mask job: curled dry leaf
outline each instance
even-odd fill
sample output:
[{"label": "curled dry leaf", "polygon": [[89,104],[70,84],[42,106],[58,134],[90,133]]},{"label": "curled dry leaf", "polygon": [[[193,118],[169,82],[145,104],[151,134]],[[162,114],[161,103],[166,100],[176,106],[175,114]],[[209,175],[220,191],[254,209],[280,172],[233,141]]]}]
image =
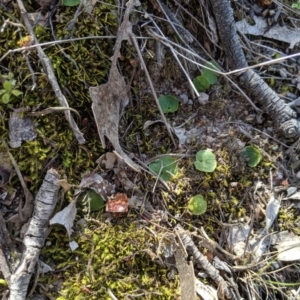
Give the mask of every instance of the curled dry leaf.
[{"label": "curled dry leaf", "polygon": [[106,201],[109,197],[115,193],[115,186],[103,178],[100,174],[95,173],[93,174],[89,174],[85,176],[84,177],[81,182],[79,187],[82,189],[84,188],[88,188],[92,189],[102,197],[102,199]]},{"label": "curled dry leaf", "polygon": [[107,170],[112,170],[114,168],[117,161],[117,156],[112,152],[107,152],[97,159],[96,163],[103,167]]}]

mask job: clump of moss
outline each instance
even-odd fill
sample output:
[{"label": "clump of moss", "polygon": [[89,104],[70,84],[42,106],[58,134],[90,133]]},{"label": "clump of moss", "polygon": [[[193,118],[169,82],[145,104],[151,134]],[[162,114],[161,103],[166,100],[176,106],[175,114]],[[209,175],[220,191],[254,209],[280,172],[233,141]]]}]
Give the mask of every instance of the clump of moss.
[{"label": "clump of moss", "polygon": [[[55,267],[60,268],[68,267],[65,271],[60,274],[63,280],[63,284],[58,297],[51,292],[51,296],[56,296],[58,300],[71,299],[110,299],[108,292],[109,288],[114,295],[120,299],[127,297],[140,295],[139,298],[146,299],[175,299],[179,294],[177,277],[171,280],[167,279],[168,268],[157,264],[153,259],[157,241],[152,233],[136,223],[126,219],[121,224],[117,225],[102,223],[99,227],[95,228],[92,226],[81,233],[77,241],[80,247],[71,254],[70,250],[66,251],[58,245],[51,246],[51,251],[44,252],[49,260],[53,256],[54,262],[61,262]],[[52,280],[52,285],[54,285],[55,280]],[[61,240],[56,237],[55,241]]]}]

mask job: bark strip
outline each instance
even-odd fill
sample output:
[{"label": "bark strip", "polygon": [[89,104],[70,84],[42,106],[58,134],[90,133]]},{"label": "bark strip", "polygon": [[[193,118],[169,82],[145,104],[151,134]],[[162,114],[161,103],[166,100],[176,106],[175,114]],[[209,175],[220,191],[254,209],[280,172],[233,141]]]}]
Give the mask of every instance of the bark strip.
[{"label": "bark strip", "polygon": [[27,290],[31,277],[34,272],[37,261],[38,262],[40,250],[44,246],[45,238],[45,234],[48,227],[48,221],[54,210],[58,198],[58,194],[60,186],[57,182],[60,178],[59,174],[54,169],[50,169],[47,173],[35,200],[34,215],[30,222],[29,227],[24,237],[23,243],[24,247],[20,262],[16,269],[10,277],[9,286],[10,291],[9,300],[22,300],[26,299]]}]

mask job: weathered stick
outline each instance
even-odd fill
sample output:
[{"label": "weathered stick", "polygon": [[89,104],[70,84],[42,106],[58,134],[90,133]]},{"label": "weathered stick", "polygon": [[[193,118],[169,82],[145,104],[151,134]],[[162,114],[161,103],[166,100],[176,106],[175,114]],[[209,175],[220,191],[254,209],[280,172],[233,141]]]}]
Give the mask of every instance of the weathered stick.
[{"label": "weathered stick", "polygon": [[[59,102],[62,107],[69,107],[68,103],[65,97],[62,92],[58,83],[54,72],[52,66],[50,59],[46,55],[41,47],[37,45],[37,53],[42,63],[50,83],[57,98]],[[69,124],[76,138],[80,144],[84,144],[85,140],[82,133],[79,129],[75,121],[71,115],[70,111],[66,110],[64,113]],[[32,27],[28,18],[27,12],[23,4],[22,0],[17,0],[18,5],[23,19],[28,32],[33,38],[36,45],[38,42]]]},{"label": "weathered stick", "polygon": [[[260,76],[251,69],[236,74],[236,78],[241,86],[252,98],[261,103],[266,113],[268,113],[273,119],[276,126],[283,135],[287,138],[296,138],[300,136],[300,123],[297,119],[297,113],[286,104],[268,85]],[[230,1],[226,0],[209,0],[211,5],[221,42],[227,57],[230,69],[239,69],[246,68],[248,65],[239,40]]]},{"label": "weathered stick", "polygon": [[20,262],[16,269],[13,271],[8,283],[10,291],[9,300],[25,300],[29,283],[29,282],[39,258],[40,249],[44,246],[45,238],[45,233],[48,227],[48,221],[53,212],[57,202],[60,186],[57,182],[60,178],[59,174],[54,169],[50,169],[47,173],[40,189],[35,199],[34,214],[31,220],[27,231],[25,234],[23,242],[24,248]]},{"label": "weathered stick", "polygon": [[215,269],[205,256],[199,251],[192,240],[185,231],[179,224],[175,228],[182,241],[189,255],[192,255],[196,263],[198,263],[214,282],[218,284],[218,288],[220,293],[224,294],[227,299],[233,299],[233,295],[228,286],[226,282],[223,278],[219,273],[219,271]]}]

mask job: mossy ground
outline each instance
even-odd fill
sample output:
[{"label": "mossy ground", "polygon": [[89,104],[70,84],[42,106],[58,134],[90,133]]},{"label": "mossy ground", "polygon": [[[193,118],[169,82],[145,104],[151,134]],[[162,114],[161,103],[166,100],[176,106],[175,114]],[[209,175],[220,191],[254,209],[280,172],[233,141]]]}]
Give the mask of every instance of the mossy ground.
[{"label": "mossy ground", "polygon": [[[179,296],[178,291],[178,280],[177,276],[170,280],[168,276],[170,268],[159,266],[156,253],[159,235],[155,236],[132,216],[112,224],[106,224],[98,220],[97,224],[91,222],[88,227],[82,230],[76,239],[79,245],[78,249],[72,252],[68,249],[68,241],[62,242],[59,233],[53,234],[50,238],[54,243],[44,249],[40,256],[45,258],[45,262],[54,264],[57,269],[66,269],[57,275],[40,277],[39,282],[43,287],[46,283],[46,294],[50,297],[56,297],[61,300],[66,299],[109,299],[108,288],[117,297],[121,299],[130,299],[136,297],[147,299],[175,299]],[[64,281],[61,289],[57,290],[56,285],[60,278]]]},{"label": "mossy ground", "polygon": [[[165,223],[147,219],[141,210],[131,208],[128,217],[106,223],[101,211],[91,215],[85,227],[77,230],[74,238],[80,247],[71,253],[66,233],[62,228],[54,227],[41,254],[41,260],[58,270],[50,275],[40,275],[36,291],[45,294],[51,299],[109,299],[108,288],[118,299],[179,299],[178,275],[168,276],[173,267],[160,264],[160,255],[157,251],[160,240],[165,232],[179,222],[195,233],[202,226],[211,239],[218,241],[222,237],[223,223],[246,221],[253,213],[253,203],[249,200],[257,180],[269,185],[270,171],[277,169],[276,161],[285,163],[283,147],[251,130],[252,138],[242,133],[237,124],[230,124],[231,120],[242,120],[254,112],[252,107],[232,91],[227,81],[222,78],[208,92],[210,96],[209,105],[201,106],[196,101],[191,105],[181,103],[178,112],[167,115],[168,122],[177,127],[185,122],[191,115],[195,115],[187,124],[186,128],[204,128],[200,137],[194,138],[186,145],[179,145],[175,148],[162,122],[143,130],[146,121],[160,119],[143,72],[134,66],[137,56],[133,47],[127,44],[122,50],[125,60],[120,63],[123,74],[131,85],[131,105],[127,107],[120,121],[120,140],[123,147],[133,153],[143,161],[160,154],[174,153],[178,155],[179,172],[168,184],[168,191],[149,174],[135,175],[137,194],[145,195],[145,201],[150,202],[156,211],[165,211],[168,217]],[[54,45],[44,50],[51,60],[59,83],[68,100],[70,106],[79,112],[81,119],[76,119],[87,141],[83,146],[78,144],[62,112],[33,118],[37,125],[38,137],[32,142],[24,142],[20,148],[11,150],[32,192],[36,193],[48,168],[53,167],[68,178],[69,183],[78,185],[84,174],[97,170],[96,160],[103,152],[92,113],[88,88],[106,82],[114,44],[113,40],[97,39],[62,44],[63,49],[76,63],[64,56],[61,49]],[[34,50],[28,53],[36,77],[37,87],[31,92],[32,81],[23,54],[17,53],[6,57],[2,63],[1,74],[13,73],[17,82],[17,87],[24,93],[20,99],[14,98],[8,106],[0,102],[1,122],[1,137],[8,141],[8,119],[11,108],[24,107],[40,110],[58,105],[51,86]],[[108,35],[117,34],[117,8],[99,1],[91,17],[80,16],[72,33],[66,31],[67,24],[73,16],[76,8],[59,7],[54,25],[56,38]],[[174,87],[184,93],[189,93],[188,85],[170,52],[166,51],[164,67],[159,74],[155,73],[155,43],[147,45],[144,55],[158,93],[173,93]],[[218,165],[214,173],[203,173],[194,169],[195,152],[208,148],[212,149],[217,158]],[[258,167],[250,168],[240,155],[240,142],[254,145],[260,149],[264,156]],[[20,37],[15,27],[9,26],[0,36],[0,56],[10,49],[17,48]],[[278,221],[280,230],[289,230],[299,234],[295,225],[299,217],[296,211],[288,208],[281,208]],[[207,213],[194,217],[187,209],[188,199],[197,194],[203,195],[208,203]],[[14,22],[21,20],[18,10],[12,6],[7,9],[0,7],[0,14]],[[38,26],[34,29],[40,42],[52,40],[51,29]],[[190,7],[198,7],[194,11],[200,14],[198,1],[190,1]],[[195,29],[194,21],[186,21],[184,25],[191,30]],[[205,32],[198,28],[194,33],[201,40]],[[263,222],[256,220],[252,226],[256,229],[263,227]],[[65,206],[73,196],[71,190],[66,197]],[[87,217],[80,209],[77,217]],[[15,176],[11,184],[18,184]],[[28,33],[22,28],[23,37]],[[28,10],[33,9],[28,1]],[[154,57],[145,54],[154,53]],[[270,123],[266,116],[264,121]]]}]

